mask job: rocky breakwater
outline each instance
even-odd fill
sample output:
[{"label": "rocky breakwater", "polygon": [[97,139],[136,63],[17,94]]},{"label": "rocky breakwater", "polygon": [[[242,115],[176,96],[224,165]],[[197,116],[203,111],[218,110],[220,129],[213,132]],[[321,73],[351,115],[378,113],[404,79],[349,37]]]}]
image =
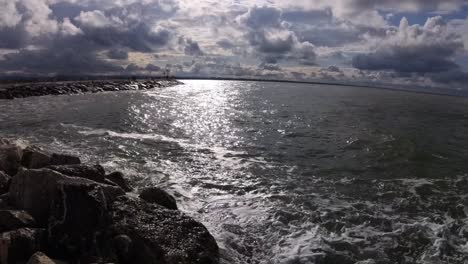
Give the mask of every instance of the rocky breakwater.
[{"label": "rocky breakwater", "polygon": [[182,83],[174,79],[142,79],[140,80],[104,80],[82,81],[52,82],[47,82],[0,84],[0,99],[11,99],[35,96],[54,95],[78,94],[87,93],[93,93],[109,91],[140,90],[148,90],[150,89],[167,87],[180,84]]},{"label": "rocky breakwater", "polygon": [[196,263],[205,264],[218,263],[219,255],[216,241],[202,224],[178,211],[175,199],[166,192],[156,187],[143,189],[138,197],[121,172],[106,173],[102,166],[95,164],[82,164],[78,157],[62,154],[48,152],[20,141],[0,139],[0,264],[13,263],[133,263],[152,264],[177,263],[181,264]]}]

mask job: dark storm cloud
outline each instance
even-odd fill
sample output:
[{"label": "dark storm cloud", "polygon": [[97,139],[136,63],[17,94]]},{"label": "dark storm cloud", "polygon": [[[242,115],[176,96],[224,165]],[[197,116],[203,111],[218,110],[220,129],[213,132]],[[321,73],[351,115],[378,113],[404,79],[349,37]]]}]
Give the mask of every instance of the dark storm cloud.
[{"label": "dark storm cloud", "polygon": [[451,45],[445,46],[441,46],[428,44],[411,47],[401,47],[397,46],[387,47],[374,53],[357,55],[352,61],[352,65],[358,69],[369,70],[393,70],[397,72],[415,72],[419,73],[430,72],[437,72],[453,70],[458,68],[458,65],[453,62],[450,58],[454,55],[457,50],[464,47],[459,43],[452,43]]},{"label": "dark storm cloud", "polygon": [[449,71],[442,72],[432,73],[427,76],[437,83],[448,85],[446,84],[457,85],[461,85],[459,86],[466,85],[468,82],[468,73],[460,70],[453,70]]},{"label": "dark storm cloud", "polygon": [[[0,48],[17,49],[17,51],[6,55],[0,62],[0,67],[3,71],[44,74],[58,73],[67,74],[96,74],[122,71],[122,67],[118,66],[102,57],[103,52],[109,59],[128,60],[128,51],[134,51],[151,53],[167,46],[175,33],[168,29],[157,25],[159,20],[167,18],[177,10],[176,2],[164,1],[165,7],[161,6],[163,1],[147,2],[146,4],[136,3],[127,5],[99,7],[105,2],[97,2],[86,6],[79,3],[58,2],[50,6],[44,1],[38,1],[33,4],[24,0],[17,0],[18,4],[8,7],[17,12],[21,19],[15,23],[0,25]],[[92,9],[101,7],[102,10]]]},{"label": "dark storm cloud", "polygon": [[12,49],[16,49],[25,47],[29,42],[30,38],[28,34],[22,27],[17,25],[18,26],[10,27],[6,27],[0,28],[0,48]]},{"label": "dark storm cloud", "polygon": [[236,47],[234,43],[231,41],[227,39],[222,39],[218,41],[217,40],[217,45],[224,49],[232,49]]},{"label": "dark storm cloud", "polygon": [[4,59],[0,64],[0,68],[4,71],[15,71],[22,72],[29,75],[45,74],[45,75],[53,73],[76,75],[82,74],[105,73],[118,72],[122,70],[121,67],[99,59],[95,53],[91,52],[85,52],[77,53],[75,49],[71,48],[64,48],[59,50],[46,49],[42,50],[21,50],[17,53],[6,54]]},{"label": "dark storm cloud", "polygon": [[323,28],[317,28],[309,29],[302,31],[298,31],[298,35],[299,39],[303,41],[307,41],[317,46],[334,47],[342,46],[344,44],[356,42],[362,39],[361,36],[361,32],[353,29],[344,29],[337,27],[327,27]]},{"label": "dark storm cloud", "polygon": [[85,7],[77,4],[65,2],[59,2],[51,5],[50,4],[50,9],[52,10],[54,17],[55,17],[59,20],[63,20],[65,18],[74,18],[78,16],[79,16],[80,12],[85,11],[93,11],[89,7]]},{"label": "dark storm cloud", "polygon": [[281,16],[283,20],[296,24],[316,25],[321,24],[326,24],[331,23],[333,18],[333,14],[330,8],[315,10],[284,10]]},{"label": "dark storm cloud", "polygon": [[160,67],[153,64],[147,64],[147,67],[146,65],[145,70],[152,72],[162,71],[161,70],[161,68]]},{"label": "dark storm cloud", "polygon": [[107,56],[111,59],[121,60],[125,60],[128,59],[128,53],[124,50],[119,49],[115,48],[113,48],[107,52]]},{"label": "dark storm cloud", "polygon": [[294,32],[289,29],[288,23],[282,19],[282,10],[271,7],[253,7],[246,13],[238,18],[239,22],[244,25],[247,31],[245,35],[246,39],[255,52],[254,56],[260,58],[264,63],[275,64],[282,60],[292,60],[303,65],[315,65],[316,55],[314,47],[309,41],[300,41]]},{"label": "dark storm cloud", "polygon": [[172,37],[172,32],[166,29],[159,29],[158,31],[154,31],[145,24],[140,23],[123,30],[116,27],[107,27],[97,28],[83,27],[84,35],[83,37],[93,42],[102,47],[109,47],[119,46],[126,47],[134,51],[147,52],[151,52],[167,45]]},{"label": "dark storm cloud", "polygon": [[184,51],[185,54],[191,56],[201,56],[204,54],[199,45],[196,41],[193,41],[192,39],[188,39],[183,41],[181,41],[185,44]]},{"label": "dark storm cloud", "polygon": [[279,27],[281,24],[281,10],[273,7],[255,7],[251,9],[246,17],[244,17],[244,21],[247,26],[251,28],[275,27]]},{"label": "dark storm cloud", "polygon": [[271,53],[281,55],[290,51],[293,49],[295,43],[294,42],[293,35],[289,33],[289,32],[282,36],[274,37],[276,36],[270,37],[267,36],[268,33],[264,31],[255,31],[248,34],[248,39],[250,43],[254,46],[258,47],[258,51],[265,53]]}]

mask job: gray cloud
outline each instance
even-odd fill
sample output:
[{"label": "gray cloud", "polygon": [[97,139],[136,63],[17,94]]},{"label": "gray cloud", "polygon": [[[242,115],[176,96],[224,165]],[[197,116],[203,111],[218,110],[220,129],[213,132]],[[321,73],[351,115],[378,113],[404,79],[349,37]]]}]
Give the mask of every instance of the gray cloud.
[{"label": "gray cloud", "polygon": [[270,7],[252,7],[249,11],[238,18],[248,31],[245,35],[248,42],[256,51],[255,56],[261,58],[263,62],[270,63],[276,63],[281,60],[295,60],[297,63],[305,65],[315,65],[316,55],[314,47],[309,41],[300,41],[294,32],[289,29],[288,25],[282,18],[282,10]]},{"label": "gray cloud", "polygon": [[232,49],[236,47],[236,45],[231,41],[227,39],[222,39],[216,42],[218,46],[219,46],[224,49]]},{"label": "gray cloud", "polygon": [[55,73],[56,74],[68,74],[73,75],[86,74],[107,73],[118,72],[123,69],[119,66],[97,58],[99,57],[93,52],[78,52],[72,48],[64,48],[59,50],[48,49],[40,50],[28,50],[24,49],[16,53],[7,54],[4,59],[0,64],[0,68],[4,71],[10,71],[21,72],[27,75],[46,75]]},{"label": "gray cloud", "polygon": [[397,31],[388,33],[388,35],[383,41],[379,42],[375,52],[364,54],[360,54],[354,57],[351,64],[358,69],[369,70],[390,70],[402,73],[412,73],[440,72],[453,70],[460,67],[453,61],[454,56],[463,49],[463,44],[459,38],[449,33],[446,29],[444,21],[439,17],[435,17],[427,20],[424,26],[414,25],[409,27],[407,19],[403,18]]},{"label": "gray cloud", "polygon": [[115,48],[113,48],[107,52],[107,56],[111,59],[122,60],[126,60],[128,59],[128,55],[127,51],[121,49]]},{"label": "gray cloud", "polygon": [[186,55],[193,56],[201,56],[204,54],[202,50],[200,49],[199,44],[191,39],[188,39],[183,41],[183,43],[185,44],[184,48],[184,52]]}]

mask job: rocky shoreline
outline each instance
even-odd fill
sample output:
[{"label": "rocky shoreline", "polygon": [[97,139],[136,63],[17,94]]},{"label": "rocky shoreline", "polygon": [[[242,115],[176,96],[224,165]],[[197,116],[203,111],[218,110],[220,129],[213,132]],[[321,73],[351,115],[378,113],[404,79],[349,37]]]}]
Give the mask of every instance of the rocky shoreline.
[{"label": "rocky shoreline", "polygon": [[23,141],[0,138],[0,264],[15,263],[43,264],[48,263],[145,263],[213,264],[219,261],[218,247],[215,240],[203,225],[178,210],[175,199],[162,189],[155,187],[145,188],[137,195],[121,172],[106,173],[100,164],[83,164],[79,157],[58,153],[52,153]]},{"label": "rocky shoreline", "polygon": [[0,84],[0,99],[9,99],[22,98],[34,96],[55,95],[63,95],[89,93],[95,93],[109,91],[142,90],[147,90],[157,88],[162,88],[181,84],[181,82],[174,79],[141,79],[139,80],[104,80],[82,81],[52,82],[40,82],[20,83]]}]

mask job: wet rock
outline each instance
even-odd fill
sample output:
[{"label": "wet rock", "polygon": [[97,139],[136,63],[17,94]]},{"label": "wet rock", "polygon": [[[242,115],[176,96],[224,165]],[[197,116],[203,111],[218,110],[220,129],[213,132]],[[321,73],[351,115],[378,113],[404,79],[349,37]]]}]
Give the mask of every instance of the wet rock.
[{"label": "wet rock", "polygon": [[41,252],[37,252],[31,256],[26,264],[57,264],[60,262],[57,262],[49,258],[48,256]]},{"label": "wet rock", "polygon": [[15,144],[1,144],[0,147],[0,171],[4,171],[6,173],[11,176],[14,176],[17,172],[19,168],[21,165],[21,161],[23,153],[22,149],[19,145]]},{"label": "wet rock", "polygon": [[19,229],[3,233],[0,234],[0,264],[22,263],[26,263],[31,255],[38,251],[42,251],[45,249],[46,241],[46,233],[45,229],[22,228]]},{"label": "wet rock", "polygon": [[81,164],[81,161],[79,157],[74,156],[65,154],[61,154],[53,153],[51,157],[51,165],[70,165]]},{"label": "wet rock", "polygon": [[50,206],[57,187],[58,182],[66,177],[62,174],[52,170],[46,169],[39,169],[35,170],[22,170],[12,179],[9,192],[10,203],[20,209],[28,211],[38,223],[40,225],[45,225],[48,219]]},{"label": "wet rock", "polygon": [[0,198],[0,210],[5,210],[10,209],[10,206],[7,199],[3,198]]},{"label": "wet rock", "polygon": [[101,231],[105,229],[109,224],[109,220],[106,199],[102,186],[80,179],[71,181],[60,181],[58,187],[58,191],[54,198],[49,219],[48,229],[50,250],[55,256],[62,257],[69,259],[81,260],[87,263],[86,259],[91,257],[97,255],[98,241],[101,236]]},{"label": "wet rock", "polygon": [[32,216],[25,211],[21,210],[0,210],[0,232],[10,231],[16,229],[26,227],[34,227],[35,223],[35,221]]},{"label": "wet rock", "polygon": [[98,184],[101,188],[108,202],[115,200],[119,196],[126,194],[120,187],[102,184],[83,178],[68,177],[56,171],[45,169],[27,170],[23,170],[16,175],[13,179],[10,186],[9,195],[10,203],[19,209],[25,210],[31,214],[40,226],[44,226],[47,225],[47,221],[50,214],[50,207],[57,194],[57,192],[64,182],[80,184],[93,186]]},{"label": "wet rock", "polygon": [[173,197],[165,191],[157,187],[149,187],[149,188],[142,189],[144,190],[140,193],[139,197],[144,200],[150,203],[152,203],[160,205],[168,209],[177,210],[177,206],[175,198]]},{"label": "wet rock", "polygon": [[29,146],[24,149],[21,164],[25,167],[31,169],[37,169],[45,167],[51,164],[51,156],[39,148],[31,146]]},{"label": "wet rock", "polygon": [[72,177],[76,177],[89,179],[101,183],[105,183],[105,172],[104,168],[100,165],[75,164],[75,165],[48,166],[47,168],[61,173],[68,176]]},{"label": "wet rock", "polygon": [[11,180],[11,177],[5,173],[1,171],[0,172],[0,194],[4,194],[4,193],[8,192],[9,185]]},{"label": "wet rock", "polygon": [[126,191],[127,192],[133,191],[132,190],[132,189],[125,178],[122,172],[113,172],[108,175],[104,176],[107,177],[105,178],[116,184]]},{"label": "wet rock", "polygon": [[218,247],[214,239],[203,225],[178,211],[174,210],[168,210],[158,205],[146,203],[145,201],[139,199],[122,196],[117,199],[111,206],[112,224],[110,231],[112,237],[125,236],[114,239],[113,243],[120,244],[113,246],[121,249],[125,249],[126,255],[120,253],[119,263],[139,263],[143,264],[156,263],[167,264],[165,263],[193,264],[202,263],[206,264],[217,263],[219,258]]},{"label": "wet rock", "polygon": [[112,243],[114,250],[115,248],[115,253],[120,262],[125,263],[130,263],[132,255],[131,257],[132,251],[131,253],[132,248],[132,244],[133,242],[129,236],[125,235],[118,235],[113,238],[113,243]]}]

